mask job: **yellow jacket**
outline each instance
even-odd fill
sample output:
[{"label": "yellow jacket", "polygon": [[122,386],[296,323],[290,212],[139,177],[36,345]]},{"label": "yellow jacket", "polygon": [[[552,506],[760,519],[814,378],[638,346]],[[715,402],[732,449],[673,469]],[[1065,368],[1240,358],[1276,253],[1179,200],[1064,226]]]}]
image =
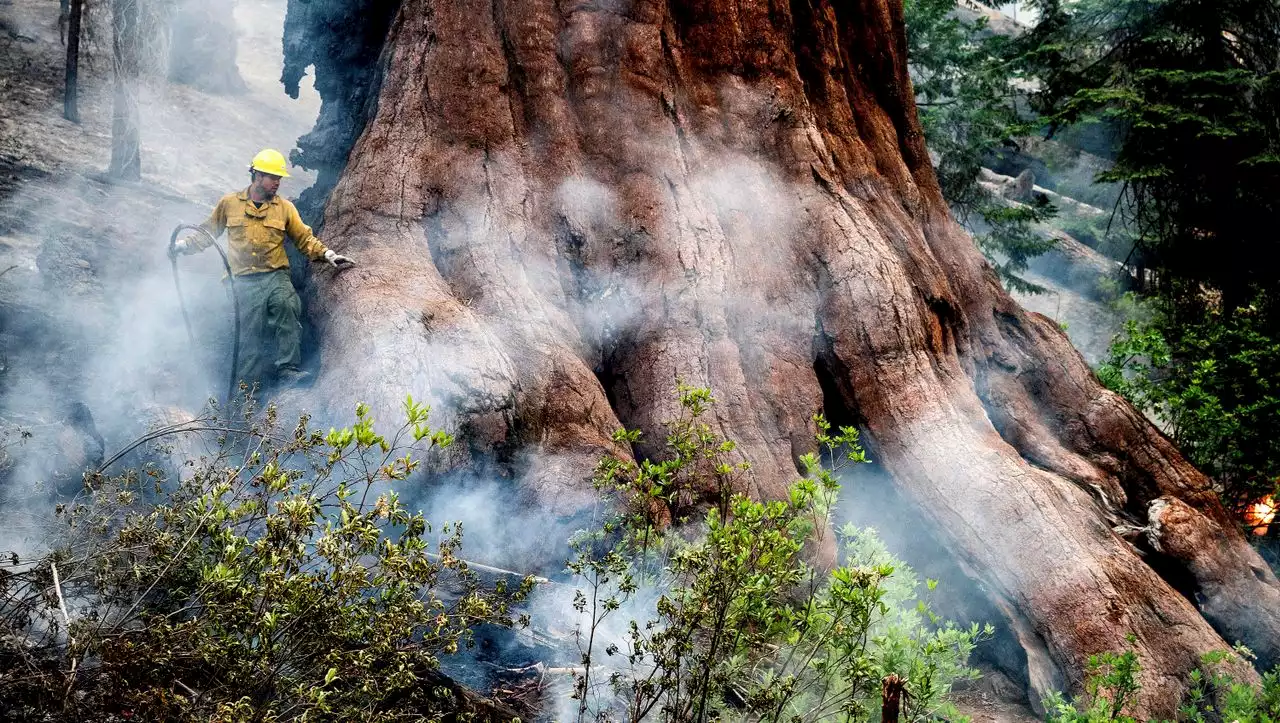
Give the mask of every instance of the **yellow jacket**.
[{"label": "yellow jacket", "polygon": [[[286,237],[293,240],[298,249],[312,260],[320,260],[328,249],[302,220],[295,206],[289,201],[277,196],[259,208],[249,198],[248,189],[222,197],[203,227],[216,239],[225,230],[228,236],[228,258],[233,275],[237,276],[289,268],[289,264],[283,243]],[[212,243],[204,235],[197,234],[190,240],[196,250],[203,250]]]}]

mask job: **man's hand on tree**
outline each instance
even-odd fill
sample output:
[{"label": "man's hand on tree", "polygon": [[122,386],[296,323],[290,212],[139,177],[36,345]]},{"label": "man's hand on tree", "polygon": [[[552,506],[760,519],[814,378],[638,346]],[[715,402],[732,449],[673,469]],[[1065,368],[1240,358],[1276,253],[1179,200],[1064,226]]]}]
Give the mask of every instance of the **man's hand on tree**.
[{"label": "man's hand on tree", "polygon": [[324,258],[329,264],[335,268],[341,268],[346,265],[354,265],[354,261],[345,256],[341,255],[330,249],[325,251]]}]

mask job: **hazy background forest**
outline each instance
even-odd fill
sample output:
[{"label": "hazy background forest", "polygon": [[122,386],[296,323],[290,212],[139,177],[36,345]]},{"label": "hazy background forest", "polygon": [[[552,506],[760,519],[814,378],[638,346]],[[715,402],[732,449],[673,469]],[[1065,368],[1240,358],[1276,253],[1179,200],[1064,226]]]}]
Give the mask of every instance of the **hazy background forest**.
[{"label": "hazy background forest", "polygon": [[[200,221],[221,194],[243,187],[245,162],[262,146],[280,147],[295,163],[284,191],[323,234],[325,208],[361,127],[333,117],[371,115],[372,102],[317,71],[325,62],[364,79],[381,44],[350,45],[326,60],[299,28],[319,17],[381,39],[397,2],[362,15],[333,3],[271,0],[0,0],[0,552],[0,720],[236,720],[976,720],[1127,721],[1155,716],[1192,721],[1280,720],[1280,674],[1238,640],[1187,664],[1186,676],[1147,671],[1137,646],[1093,651],[1082,677],[1043,681],[982,587],[892,486],[859,419],[814,417],[815,439],[796,454],[797,481],[777,500],[744,496],[752,471],[715,417],[717,383],[672,386],[663,439],[620,428],[608,443],[641,455],[599,454],[585,513],[561,514],[521,507],[498,463],[447,464],[471,449],[444,404],[406,399],[400,419],[376,419],[364,404],[346,418],[310,417],[305,392],[251,400],[220,399],[231,332],[227,297],[215,258],[183,260],[180,272],[199,343],[186,335],[165,250],[173,224]],[[1264,584],[1280,564],[1280,256],[1273,247],[1280,193],[1280,4],[1272,0],[1035,0],[992,7],[964,0],[902,0],[906,50],[919,119],[944,198],[1014,299],[1059,324],[1099,380],[1142,412],[1207,477],[1233,523],[1273,569],[1255,571]],[[295,257],[293,276],[315,318],[328,276]],[[1147,673],[1182,696],[1152,707]],[[714,178],[712,194],[731,196],[740,166]],[[307,326],[306,363],[320,367],[318,327]],[[1141,549],[1148,528],[1114,526],[1114,534]],[[1203,605],[1193,584],[1167,574],[1187,603]],[[583,185],[575,201],[603,209],[602,191]],[[326,117],[314,84],[329,82]]]},{"label": "hazy background forest", "polygon": [[[921,113],[947,198],[1013,290],[1040,296],[1023,301],[1061,321],[1104,380],[1153,417],[1191,459],[1218,481],[1220,495],[1259,537],[1267,536],[1277,476],[1275,357],[1275,269],[1270,259],[1268,222],[1276,176],[1275,136],[1275,7],[1262,5],[1096,2],[1030,4],[1038,24],[1011,26],[979,8],[927,1],[906,3],[908,34]],[[1040,279],[1049,278],[1105,308],[1100,316],[1081,315],[1081,327],[1104,327],[1105,348],[1091,329],[1076,332]]]}]

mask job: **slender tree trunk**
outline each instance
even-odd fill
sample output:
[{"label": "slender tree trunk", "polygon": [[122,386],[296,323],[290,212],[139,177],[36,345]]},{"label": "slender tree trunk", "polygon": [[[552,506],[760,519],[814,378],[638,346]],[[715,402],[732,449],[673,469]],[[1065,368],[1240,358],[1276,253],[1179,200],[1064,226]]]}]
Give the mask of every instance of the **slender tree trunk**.
[{"label": "slender tree trunk", "polygon": [[137,0],[112,0],[112,14],[114,81],[112,136],[112,154],[108,175],[123,180],[139,180],[141,176],[141,160],[139,104],[140,9]]},{"label": "slender tree trunk", "polygon": [[82,18],[83,14],[84,0],[71,0],[67,11],[66,60],[64,98],[64,118],[75,123],[81,122],[78,107],[78,73]]},{"label": "slender tree trunk", "polygon": [[[814,412],[836,410],[865,427],[874,456],[1000,610],[1025,651],[1033,701],[1053,689],[1080,687],[1089,655],[1124,649],[1131,633],[1142,661],[1140,715],[1170,715],[1201,655],[1245,640],[1267,665],[1280,661],[1280,584],[1221,508],[1208,482],[1131,405],[1102,387],[1055,323],[1018,307],[947,210],[924,147],[906,64],[901,8],[897,0],[599,0],[405,0],[397,5],[367,0],[366,13],[394,16],[386,34],[351,36],[352,26],[315,24],[308,54],[371,47],[371,73],[344,75],[358,87],[329,87],[316,131],[358,139],[325,155],[346,161],[324,216],[325,237],[362,265],[315,283],[324,368],[317,388],[336,417],[362,399],[393,418],[404,393],[431,397],[435,412],[462,436],[450,463],[498,465],[522,508],[568,516],[594,502],[589,477],[600,453],[650,455],[654,442],[626,449],[610,437],[624,424],[660,441],[678,379],[715,389],[714,425],[752,465],[751,495],[780,499],[812,441]],[[319,12],[313,4],[292,0],[290,19]]]}]

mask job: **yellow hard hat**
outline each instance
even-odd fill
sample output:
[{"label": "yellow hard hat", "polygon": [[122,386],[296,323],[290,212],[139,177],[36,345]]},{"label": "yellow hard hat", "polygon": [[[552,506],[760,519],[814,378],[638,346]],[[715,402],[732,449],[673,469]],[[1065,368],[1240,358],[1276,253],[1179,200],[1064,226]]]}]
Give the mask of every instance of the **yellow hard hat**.
[{"label": "yellow hard hat", "polygon": [[252,162],[251,169],[268,174],[281,177],[288,177],[291,175],[287,171],[286,160],[283,154],[276,150],[272,149],[264,149],[255,156]]}]

